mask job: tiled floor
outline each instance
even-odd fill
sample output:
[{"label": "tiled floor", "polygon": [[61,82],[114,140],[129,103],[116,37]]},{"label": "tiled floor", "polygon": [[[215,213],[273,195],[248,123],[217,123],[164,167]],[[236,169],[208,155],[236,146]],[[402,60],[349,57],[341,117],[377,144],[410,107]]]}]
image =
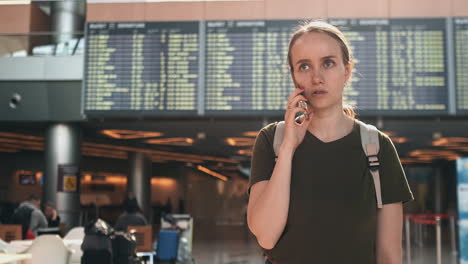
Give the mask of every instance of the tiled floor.
[{"label": "tiled floor", "polygon": [[230,241],[221,241],[201,242],[194,244],[194,249],[193,256],[196,264],[255,264],[253,263],[263,264],[264,262],[261,252],[257,245],[252,242],[236,241],[232,240]]},{"label": "tiled floor", "polygon": [[[263,264],[264,262],[261,252],[254,239],[245,228],[237,226],[238,227],[226,227],[204,231],[205,237],[198,232],[199,236],[194,235],[193,248],[193,256],[196,264]],[[404,251],[403,264],[437,264],[435,245],[435,241],[430,233],[425,236],[423,243],[419,244],[413,243],[411,247],[411,263],[407,262],[405,253]],[[444,242],[444,247],[442,253],[442,264],[457,264],[458,262],[456,253],[453,254],[450,246],[449,239],[445,237]]]},{"label": "tiled floor", "polygon": [[[411,249],[411,258],[410,262],[406,261],[406,255],[404,255],[404,264],[437,264],[437,256],[436,251],[434,247],[424,247],[420,248],[416,246]],[[442,264],[458,264],[458,256],[455,251],[454,254],[449,247],[445,247],[442,251]]]}]

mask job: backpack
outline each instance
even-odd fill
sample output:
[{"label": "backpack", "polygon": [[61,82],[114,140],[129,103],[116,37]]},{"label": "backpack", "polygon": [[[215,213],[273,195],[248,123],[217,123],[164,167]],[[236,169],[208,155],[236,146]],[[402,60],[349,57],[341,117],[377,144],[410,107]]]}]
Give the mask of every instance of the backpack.
[{"label": "backpack", "polygon": [[113,254],[113,264],[136,264],[141,262],[136,255],[137,249],[137,243],[136,239],[134,235],[128,232],[116,231],[113,235],[111,239],[112,248]]},{"label": "backpack", "polygon": [[113,231],[110,225],[109,225],[104,221],[100,219],[96,219],[86,224],[85,229],[85,235],[83,241],[81,245],[81,249],[83,253],[81,259],[81,264],[113,264],[113,253],[111,237]]},{"label": "backpack", "polygon": [[[373,178],[376,196],[377,206],[378,208],[382,208],[381,188],[379,171],[380,165],[378,157],[379,147],[378,131],[376,127],[362,122],[357,120],[358,125],[359,123],[361,138],[362,148],[367,158],[369,170]],[[274,137],[273,144],[273,148],[275,153],[276,159],[278,156],[278,152],[284,136],[284,128],[285,122],[280,120],[277,125]]]},{"label": "backpack", "polygon": [[11,224],[20,224],[22,228],[22,238],[25,239],[26,237],[27,232],[30,226],[31,218],[32,213],[34,209],[24,205],[19,207],[14,211],[14,212],[10,220]]}]

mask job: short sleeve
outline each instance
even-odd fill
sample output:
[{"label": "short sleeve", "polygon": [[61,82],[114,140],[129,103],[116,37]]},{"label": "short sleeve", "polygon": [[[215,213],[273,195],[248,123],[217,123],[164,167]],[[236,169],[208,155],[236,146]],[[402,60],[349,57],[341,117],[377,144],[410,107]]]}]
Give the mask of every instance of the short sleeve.
[{"label": "short sleeve", "polygon": [[46,218],[42,212],[38,209],[37,210],[33,210],[31,213],[30,228],[34,233],[37,233],[37,230],[41,228],[46,228],[48,227],[48,223]]},{"label": "short sleeve", "polygon": [[249,194],[250,192],[250,187],[254,185],[255,183],[266,180],[269,180],[272,174],[275,164],[275,156],[272,143],[273,141],[275,126],[271,124],[261,130],[257,136],[253,149],[251,164],[251,169],[249,185]]},{"label": "short sleeve", "polygon": [[380,146],[379,159],[381,163],[380,175],[382,195],[382,204],[388,204],[398,202],[408,202],[414,200],[413,196],[396,150],[390,138],[384,134],[380,134]]}]

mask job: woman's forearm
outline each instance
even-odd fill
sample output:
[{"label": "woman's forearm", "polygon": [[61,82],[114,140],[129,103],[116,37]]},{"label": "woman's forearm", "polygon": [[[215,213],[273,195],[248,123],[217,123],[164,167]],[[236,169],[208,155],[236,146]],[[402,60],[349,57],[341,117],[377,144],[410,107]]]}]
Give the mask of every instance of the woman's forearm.
[{"label": "woman's forearm", "polygon": [[290,193],[291,167],[294,150],[290,148],[281,146],[277,161],[271,177],[267,184],[251,206],[248,215],[248,221],[249,227],[257,239],[260,245],[264,248],[269,249],[273,248],[276,244],[283,231],[287,221],[289,207]]}]

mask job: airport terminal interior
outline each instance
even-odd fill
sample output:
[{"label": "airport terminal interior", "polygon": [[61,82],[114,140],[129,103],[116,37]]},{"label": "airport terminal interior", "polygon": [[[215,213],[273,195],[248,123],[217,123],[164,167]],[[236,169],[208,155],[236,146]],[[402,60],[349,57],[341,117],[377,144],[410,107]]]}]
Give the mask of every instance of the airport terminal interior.
[{"label": "airport terminal interior", "polygon": [[[294,29],[303,21],[321,19],[339,28],[349,41],[355,61],[352,78],[344,90],[344,101],[354,107],[359,120],[373,125],[390,137],[400,158],[415,201],[403,204],[402,261],[406,264],[468,264],[468,33],[468,1],[461,0],[120,0],[0,0],[0,263],[91,263],[83,253],[91,247],[92,235],[132,248],[134,259],[119,263],[118,257],[124,250],[114,249],[113,263],[265,264],[264,253],[247,226],[247,210],[251,162],[254,144],[259,131],[268,124],[283,120],[287,98],[294,89],[287,62],[288,44]],[[16,215],[24,204],[34,205],[26,213],[31,220],[39,207],[47,225],[35,230],[26,228]],[[136,214],[145,224],[122,225],[122,215]]]}]

